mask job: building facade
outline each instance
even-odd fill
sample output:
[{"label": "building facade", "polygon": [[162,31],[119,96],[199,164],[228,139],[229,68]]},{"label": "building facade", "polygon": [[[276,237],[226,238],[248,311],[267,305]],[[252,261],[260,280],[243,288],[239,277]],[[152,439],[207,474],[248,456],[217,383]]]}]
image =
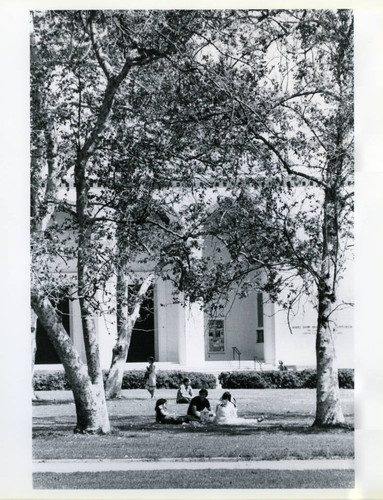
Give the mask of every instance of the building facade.
[{"label": "building facade", "polygon": [[[188,369],[207,369],[214,366],[241,360],[243,367],[259,369],[277,367],[280,360],[286,365],[293,365],[297,367],[314,367],[316,363],[315,345],[316,323],[316,312],[309,298],[302,298],[291,315],[270,301],[267,296],[254,290],[246,298],[230,297],[219,316],[211,317],[203,311],[199,304],[180,305],[173,300],[175,291],[171,282],[157,278],[140,310],[140,314],[133,331],[126,368],[145,362],[148,356],[154,356],[156,361]],[[339,368],[352,368],[354,364],[353,310],[351,306],[346,306],[333,313],[332,324]],[[102,369],[109,369],[116,338],[116,318],[107,314],[94,318],[99,339]],[[78,299],[59,303],[64,326],[84,361],[85,356],[79,304]],[[59,366],[60,362],[42,327],[38,321],[36,340],[37,345],[36,364],[38,368]],[[343,278],[340,283],[338,296],[344,304],[353,304],[353,277],[352,260],[349,260]],[[145,268],[137,266],[134,272],[144,278],[148,272]],[[77,273],[74,262],[64,272]],[[301,186],[295,188],[299,196],[299,189],[307,189]],[[204,251],[211,251],[207,246]]]},{"label": "building facade", "polygon": [[[269,368],[277,366],[281,359],[285,365],[294,365],[298,367],[314,367],[316,363],[315,352],[316,312],[308,299],[302,300],[297,313],[289,318],[287,312],[269,301],[265,295],[255,291],[243,299],[233,298],[222,311],[220,316],[210,317],[196,304],[182,305],[173,303],[173,288],[171,282],[158,279],[154,284],[148,297],[141,307],[140,314],[133,331],[126,369],[147,360],[152,354],[158,362],[179,365],[185,369],[210,368],[221,362],[241,361],[243,367],[261,369],[262,365]],[[344,308],[334,313],[333,326],[339,368],[350,368],[354,366],[353,312],[352,308]],[[79,304],[77,299],[60,303],[64,326],[85,362],[85,357]],[[94,317],[99,338],[102,369],[107,370],[110,365],[113,347],[116,340],[116,326],[114,316]],[[37,367],[59,364],[59,360],[42,327],[38,323],[36,362]],[[352,290],[351,273],[349,269],[342,282],[340,292],[345,300]]]}]

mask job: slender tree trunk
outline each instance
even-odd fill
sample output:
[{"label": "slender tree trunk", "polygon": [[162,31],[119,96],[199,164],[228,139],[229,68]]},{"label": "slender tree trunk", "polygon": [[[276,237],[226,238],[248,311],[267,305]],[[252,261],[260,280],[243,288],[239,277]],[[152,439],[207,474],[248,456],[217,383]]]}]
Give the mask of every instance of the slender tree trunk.
[{"label": "slender tree trunk", "polygon": [[32,307],[31,309],[31,367],[32,381],[31,379],[32,385],[32,396],[33,400],[35,400],[39,399],[34,390],[33,379],[35,363],[35,358],[37,346],[36,343],[36,338],[37,320],[37,316]]},{"label": "slender tree trunk", "polygon": [[77,422],[75,432],[90,433],[108,433],[110,430],[108,415],[103,404],[102,396],[98,384],[93,384],[89,376],[87,367],[82,361],[71,340],[58,317],[54,308],[48,299],[41,296],[36,292],[32,292],[32,306],[35,312],[38,316],[58,354],[62,363],[73,392],[76,406]]},{"label": "slender tree trunk", "polygon": [[116,289],[117,303],[117,341],[113,349],[113,355],[111,364],[105,384],[106,397],[109,399],[116,398],[121,398],[121,389],[123,376],[123,372],[129,348],[134,325],[139,316],[140,311],[140,307],[147,292],[154,279],[154,275],[149,275],[143,282],[137,295],[132,312],[128,315],[128,309],[126,303],[128,291],[127,280],[126,274],[122,271],[118,273]]},{"label": "slender tree trunk", "polygon": [[317,388],[316,417],[313,425],[317,427],[343,425],[345,421],[341,407],[339,390],[338,371],[336,364],[336,356],[333,333],[331,329],[329,318],[335,301],[335,289],[337,280],[335,263],[337,259],[337,239],[338,235],[337,220],[337,203],[338,197],[335,188],[327,188],[325,191],[324,206],[322,262],[318,291],[318,313],[316,343],[317,373]]}]

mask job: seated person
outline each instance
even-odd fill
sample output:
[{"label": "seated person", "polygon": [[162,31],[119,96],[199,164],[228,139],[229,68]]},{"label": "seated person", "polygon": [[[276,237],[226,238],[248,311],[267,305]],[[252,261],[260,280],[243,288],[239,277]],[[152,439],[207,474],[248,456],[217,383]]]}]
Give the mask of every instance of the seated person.
[{"label": "seated person", "polygon": [[155,409],[156,415],[156,422],[164,424],[176,424],[189,423],[189,417],[175,416],[174,414],[170,414],[167,409],[167,399],[159,399],[156,403]]},{"label": "seated person", "polygon": [[190,417],[194,420],[201,420],[201,412],[206,408],[210,414],[211,410],[209,401],[207,398],[209,392],[205,389],[201,389],[198,396],[194,397],[190,402],[187,413],[189,417]]},{"label": "seated person", "polygon": [[225,392],[220,399],[220,403],[216,406],[216,415],[214,421],[215,424],[222,425],[253,425],[261,422],[265,419],[263,416],[256,419],[249,419],[241,418],[237,416],[237,405],[235,399],[229,392]]},{"label": "seated person", "polygon": [[183,404],[190,403],[194,395],[190,383],[190,379],[188,378],[184,378],[182,383],[179,388],[177,394],[176,403],[179,404]]},{"label": "seated person", "polygon": [[227,424],[231,423],[237,419],[237,407],[236,402],[229,392],[225,392],[220,399],[220,403],[216,406],[216,414],[214,422],[217,424]]}]

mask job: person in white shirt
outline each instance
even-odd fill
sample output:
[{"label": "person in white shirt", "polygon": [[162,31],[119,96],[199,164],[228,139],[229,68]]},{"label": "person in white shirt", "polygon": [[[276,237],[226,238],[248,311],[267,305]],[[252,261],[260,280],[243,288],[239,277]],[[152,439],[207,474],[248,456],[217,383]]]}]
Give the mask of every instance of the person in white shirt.
[{"label": "person in white shirt", "polygon": [[256,419],[249,419],[241,418],[237,416],[237,404],[235,399],[229,392],[225,392],[220,399],[220,404],[219,402],[216,408],[216,415],[214,421],[215,424],[222,425],[249,425],[258,423],[263,421],[265,417],[260,417]]},{"label": "person in white shirt", "polygon": [[179,404],[189,404],[192,399],[194,395],[190,383],[190,379],[188,378],[184,378],[182,383],[179,388],[177,394],[176,403]]}]

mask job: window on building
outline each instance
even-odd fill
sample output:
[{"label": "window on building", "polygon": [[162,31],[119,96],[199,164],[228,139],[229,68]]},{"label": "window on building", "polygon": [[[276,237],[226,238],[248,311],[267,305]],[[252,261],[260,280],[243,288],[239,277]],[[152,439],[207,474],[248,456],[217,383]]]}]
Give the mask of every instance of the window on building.
[{"label": "window on building", "polygon": [[264,343],[264,321],[263,300],[263,294],[258,292],[257,297],[257,338],[256,342],[259,343]]},{"label": "window on building", "polygon": [[225,352],[224,329],[224,319],[210,319],[208,322],[208,343],[209,341],[208,347],[209,353],[220,353]]},{"label": "window on building", "polygon": [[264,330],[259,330],[261,329],[257,330],[257,343],[264,343]]}]

